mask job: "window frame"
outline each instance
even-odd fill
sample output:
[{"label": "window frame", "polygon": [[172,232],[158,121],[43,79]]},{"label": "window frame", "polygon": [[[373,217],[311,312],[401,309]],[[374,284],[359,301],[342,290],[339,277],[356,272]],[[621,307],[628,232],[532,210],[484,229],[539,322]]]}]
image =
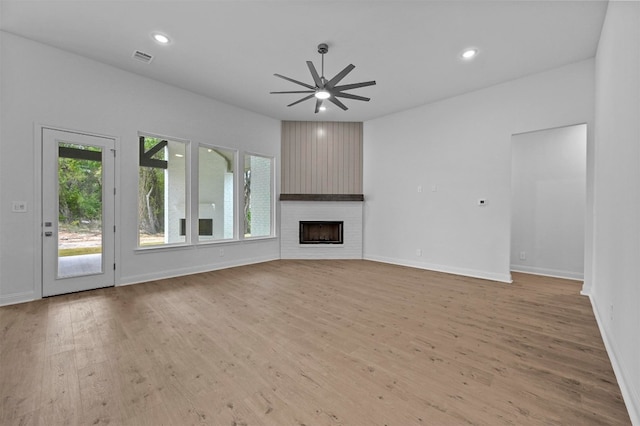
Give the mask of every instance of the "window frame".
[{"label": "window frame", "polygon": [[[186,229],[191,230],[192,226],[192,184],[191,177],[193,172],[192,167],[192,155],[191,153],[193,145],[190,140],[181,138],[140,131],[138,133],[138,140],[142,137],[159,139],[184,144],[184,159],[185,169],[184,190],[185,197],[184,206],[186,225]],[[136,251],[148,251],[189,247],[193,246],[192,236],[192,232],[185,232],[185,241],[181,242],[157,244],[144,246],[140,245],[140,215],[136,212]],[[138,202],[136,204],[136,208],[139,213],[140,171],[140,155],[140,151],[138,155],[138,160],[136,164],[137,168],[136,190]],[[167,225],[165,222],[165,234]],[[164,189],[166,191],[166,185]]]},{"label": "window frame", "polygon": [[233,184],[233,229],[233,236],[229,238],[206,240],[201,240],[199,234],[198,226],[196,220],[192,220],[191,232],[193,237],[193,246],[205,246],[238,241],[239,229],[238,223],[239,197],[238,177],[240,150],[209,143],[196,143],[194,148],[197,154],[193,158],[193,178],[194,182],[192,186],[192,211],[197,213],[197,217],[191,219],[199,219],[200,179],[200,148],[228,151],[234,154],[232,164],[234,169]]},{"label": "window frame", "polygon": [[[238,215],[239,219],[238,223],[239,237],[245,241],[253,241],[257,240],[277,238],[276,225],[276,184],[275,180],[276,176],[276,157],[273,155],[264,154],[251,151],[243,151],[240,161],[242,173],[239,173],[238,178],[240,182],[238,189],[239,198]],[[246,236],[244,226],[244,175],[246,158],[250,156],[259,157],[269,159],[271,164],[270,177],[270,181],[269,185],[271,193],[270,208],[270,231],[269,235],[251,236]]]}]

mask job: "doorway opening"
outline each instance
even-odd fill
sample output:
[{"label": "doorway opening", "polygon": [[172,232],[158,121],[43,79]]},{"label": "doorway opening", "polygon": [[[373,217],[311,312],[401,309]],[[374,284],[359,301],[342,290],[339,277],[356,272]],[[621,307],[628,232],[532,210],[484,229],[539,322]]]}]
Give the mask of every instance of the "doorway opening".
[{"label": "doorway opening", "polygon": [[585,233],[587,145],[587,124],[563,127],[512,135],[512,177],[511,182],[512,196],[510,269],[514,271],[582,280],[584,276],[584,255]]}]

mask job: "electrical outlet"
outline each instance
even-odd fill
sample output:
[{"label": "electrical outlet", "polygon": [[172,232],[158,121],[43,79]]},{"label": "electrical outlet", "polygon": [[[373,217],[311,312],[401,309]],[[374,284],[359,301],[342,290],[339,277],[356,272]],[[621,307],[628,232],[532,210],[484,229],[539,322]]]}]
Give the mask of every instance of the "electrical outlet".
[{"label": "electrical outlet", "polygon": [[219,255],[220,257],[224,257],[224,250],[225,249],[221,248],[219,250]]},{"label": "electrical outlet", "polygon": [[422,189],[422,185],[418,185],[417,187],[417,191],[418,193],[422,193],[423,187]]},{"label": "electrical outlet", "polygon": [[522,260],[526,260],[526,253],[525,251],[521,251],[519,255],[519,259]]},{"label": "electrical outlet", "polygon": [[610,320],[613,321],[614,319],[614,306],[612,303],[610,306]]},{"label": "electrical outlet", "polygon": [[436,184],[432,184],[431,189],[432,192],[437,192],[438,190],[438,186]]},{"label": "electrical outlet", "polygon": [[416,249],[416,256],[422,256],[422,250],[420,249]]}]

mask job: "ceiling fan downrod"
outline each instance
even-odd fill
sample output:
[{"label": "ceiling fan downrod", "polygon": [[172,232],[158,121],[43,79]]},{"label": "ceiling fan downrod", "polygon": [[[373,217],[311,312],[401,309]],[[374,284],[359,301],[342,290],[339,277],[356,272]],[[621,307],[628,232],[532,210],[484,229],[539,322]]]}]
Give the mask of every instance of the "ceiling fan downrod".
[{"label": "ceiling fan downrod", "polygon": [[318,45],[318,53],[322,54],[321,59],[321,78],[324,88],[324,84],[326,81],[324,75],[324,55],[329,52],[328,51],[328,46],[326,43],[322,43]]}]

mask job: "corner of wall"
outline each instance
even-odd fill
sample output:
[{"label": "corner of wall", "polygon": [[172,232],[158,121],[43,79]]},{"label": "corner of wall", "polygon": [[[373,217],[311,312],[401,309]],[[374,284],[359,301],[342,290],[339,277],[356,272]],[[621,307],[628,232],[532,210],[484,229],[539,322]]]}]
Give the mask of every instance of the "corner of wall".
[{"label": "corner of wall", "polygon": [[606,351],[608,355],[617,381],[630,417],[632,425],[640,425],[640,396],[625,378],[629,376],[623,365],[619,362],[620,357],[616,352],[612,339],[605,329],[600,310],[594,297],[590,294],[585,294],[582,292],[580,293],[589,297],[597,324],[605,346]]}]

